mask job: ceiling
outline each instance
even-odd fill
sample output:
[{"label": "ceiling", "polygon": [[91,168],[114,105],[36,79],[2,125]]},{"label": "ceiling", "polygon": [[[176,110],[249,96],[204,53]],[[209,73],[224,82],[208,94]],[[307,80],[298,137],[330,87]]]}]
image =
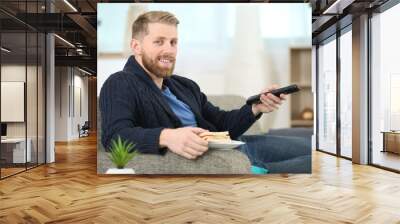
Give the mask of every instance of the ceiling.
[{"label": "ceiling", "polygon": [[375,9],[389,1],[387,0],[310,0],[313,9],[312,12],[312,28],[313,44],[319,43],[321,40],[325,39],[335,33],[339,29],[343,28],[350,24],[351,24],[353,17],[356,17],[363,13],[373,12]]},{"label": "ceiling", "polygon": [[[58,35],[55,38],[55,60],[56,66],[77,66],[96,75],[96,58],[97,54],[96,49],[97,40],[96,31],[97,24],[96,11],[98,1],[94,0],[47,0],[47,6],[45,1],[30,0],[26,1],[10,0],[1,0],[0,5],[0,24],[2,32],[2,46],[12,50],[6,56],[1,58],[4,61],[11,61],[15,63],[21,62],[25,62],[25,55],[28,59],[36,57],[36,51],[42,50],[45,44],[37,43],[37,33],[52,32]],[[2,50],[2,55],[6,54]]]},{"label": "ceiling", "polygon": [[[55,38],[56,65],[69,66],[78,66],[96,74],[97,40],[96,28],[97,26],[97,2],[139,2],[130,0],[121,0],[117,1],[107,0],[9,0],[0,0],[0,24],[2,32],[2,46],[13,49],[13,53],[7,56],[10,58],[20,58],[28,52],[28,56],[35,53],[38,45],[39,51],[43,46],[37,44],[34,35],[28,35],[27,41],[25,39],[25,31],[30,32],[54,32],[59,36]],[[344,17],[350,17],[348,20],[351,22],[351,18],[362,12],[373,9],[388,1],[386,0],[277,0],[251,0],[250,2],[289,2],[294,3],[304,2],[312,4],[312,31],[314,43],[335,31],[337,25],[339,20],[344,21]],[[139,1],[142,2],[167,2],[165,1]],[[232,1],[235,2],[249,2],[243,0]],[[25,51],[25,40],[28,44]],[[181,2],[176,0],[172,2]],[[345,22],[340,25],[346,25]]]}]

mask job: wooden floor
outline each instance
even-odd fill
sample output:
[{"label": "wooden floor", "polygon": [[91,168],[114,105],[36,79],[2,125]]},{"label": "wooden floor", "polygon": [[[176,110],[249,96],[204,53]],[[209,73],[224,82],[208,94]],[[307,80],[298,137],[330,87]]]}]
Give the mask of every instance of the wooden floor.
[{"label": "wooden floor", "polygon": [[196,176],[188,177],[165,176],[161,177],[99,177],[96,173],[96,141],[94,136],[67,144],[56,144],[56,163],[39,167],[0,181],[0,223],[155,223],[332,223],[400,223],[400,175],[368,166],[352,165],[350,161],[336,158],[319,152],[313,153],[313,175],[274,175],[260,176],[200,177]]},{"label": "wooden floor", "polygon": [[5,167],[1,168],[1,176],[2,178],[5,177],[15,174],[19,172],[25,171],[26,169],[25,167],[21,168],[17,167],[19,168],[3,168]]},{"label": "wooden floor", "polygon": [[38,165],[32,163],[30,164],[28,163],[26,168],[24,164],[19,164],[18,167],[8,167],[6,168],[2,167],[1,170],[1,178],[3,178],[19,173],[24,171],[28,169],[32,169],[36,167]]},{"label": "wooden floor", "polygon": [[383,152],[376,150],[373,155],[373,163],[379,165],[386,167],[392,168],[393,169],[400,170],[400,155],[398,154],[393,153],[389,152]]}]

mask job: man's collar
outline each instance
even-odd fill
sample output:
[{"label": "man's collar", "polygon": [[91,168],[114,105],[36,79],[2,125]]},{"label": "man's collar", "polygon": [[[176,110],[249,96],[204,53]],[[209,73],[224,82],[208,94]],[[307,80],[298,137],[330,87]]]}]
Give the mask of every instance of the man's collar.
[{"label": "man's collar", "polygon": [[[151,78],[150,76],[144,69],[137,61],[133,55],[131,55],[128,60],[124,67],[123,71],[127,72],[133,75],[137,75],[139,77],[148,84],[153,87],[157,88],[157,90],[160,90]],[[163,87],[169,85],[169,78],[164,78],[163,81]]]},{"label": "man's collar", "polygon": [[[147,73],[136,60],[134,56],[130,56],[127,62],[124,67],[123,71],[128,73],[128,75],[134,75],[140,78],[153,92],[159,96],[160,97],[155,97],[155,100],[159,102],[160,104],[164,109],[175,121],[179,123],[179,120],[173,112],[164,98],[161,91],[154,82],[151,78],[149,74],[147,74]],[[165,78],[162,84],[168,86],[169,80],[169,78]]]},{"label": "man's collar", "polygon": [[124,67],[123,71],[125,71],[129,73],[133,73],[139,75],[145,75],[149,77],[150,79],[150,77],[141,65],[138,63],[133,55],[131,55],[128,59],[128,60]]},{"label": "man's collar", "polygon": [[137,61],[133,55],[131,55],[128,60],[124,67],[123,71],[124,71],[132,75],[136,75],[154,90],[157,92],[160,92],[160,90],[151,78],[150,76],[144,69]]}]

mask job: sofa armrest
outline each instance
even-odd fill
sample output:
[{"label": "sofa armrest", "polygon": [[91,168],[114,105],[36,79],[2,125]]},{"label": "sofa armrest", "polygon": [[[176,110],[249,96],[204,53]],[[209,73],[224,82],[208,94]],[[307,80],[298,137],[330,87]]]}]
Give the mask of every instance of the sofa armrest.
[{"label": "sofa armrest", "polygon": [[[133,168],[136,174],[249,174],[251,165],[249,160],[245,154],[237,150],[210,150],[195,160],[189,160],[169,151],[164,155],[143,154],[139,154],[131,161],[127,164],[126,168]],[[114,167],[107,155],[109,152],[98,151],[98,173],[102,174],[106,172],[108,168],[112,168]]]}]

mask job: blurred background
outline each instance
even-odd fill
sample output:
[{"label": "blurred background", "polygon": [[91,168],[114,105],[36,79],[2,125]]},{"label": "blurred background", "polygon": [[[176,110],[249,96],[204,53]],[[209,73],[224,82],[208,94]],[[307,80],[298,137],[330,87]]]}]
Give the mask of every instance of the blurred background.
[{"label": "blurred background", "polygon": [[97,6],[98,31],[97,46],[97,94],[99,95],[103,82],[112,74],[122,69],[127,59],[132,53],[129,46],[131,35],[131,25],[138,15],[151,10],[161,10],[173,13],[180,22],[178,29],[179,42],[175,74],[189,78],[198,83],[202,91],[207,95],[238,95],[246,98],[257,93],[273,84],[284,86],[294,83],[301,87],[302,91],[289,97],[288,102],[283,105],[278,112],[271,113],[267,116],[263,116],[260,122],[262,130],[266,132],[272,128],[299,127],[313,127],[313,98],[311,86],[311,6],[305,3],[289,4],[156,4],[131,4],[127,3],[111,4],[102,3]]}]

